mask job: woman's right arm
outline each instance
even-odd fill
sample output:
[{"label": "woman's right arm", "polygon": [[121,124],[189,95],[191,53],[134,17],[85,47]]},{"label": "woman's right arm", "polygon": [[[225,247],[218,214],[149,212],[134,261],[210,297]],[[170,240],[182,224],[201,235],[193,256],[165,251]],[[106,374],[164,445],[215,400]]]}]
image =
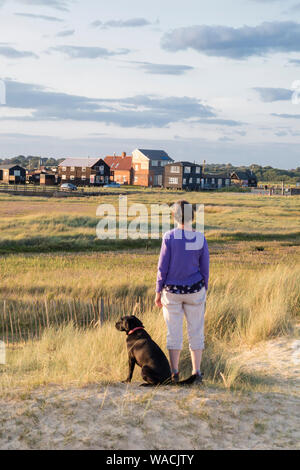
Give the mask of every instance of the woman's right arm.
[{"label": "woman's right arm", "polygon": [[168,237],[164,236],[162,243],[162,244],[158,265],[157,277],[156,288],[156,292],[159,293],[161,292],[164,286],[165,281],[167,277],[169,267],[170,259],[170,240]]}]

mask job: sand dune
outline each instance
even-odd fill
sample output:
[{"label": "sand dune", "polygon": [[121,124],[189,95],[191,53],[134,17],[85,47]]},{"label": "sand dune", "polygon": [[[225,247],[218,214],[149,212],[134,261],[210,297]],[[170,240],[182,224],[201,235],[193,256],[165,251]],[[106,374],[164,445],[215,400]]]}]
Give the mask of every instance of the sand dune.
[{"label": "sand dune", "polygon": [[262,344],[245,354],[248,358],[249,369],[253,368],[264,374],[269,381],[265,391],[255,392],[233,392],[225,389],[192,387],[183,389],[172,387],[157,388],[150,391],[139,387],[136,383],[129,386],[119,384],[106,386],[94,385],[79,389],[65,389],[55,386],[48,387],[8,400],[0,399],[0,449],[7,449],[210,449],[295,449],[300,447],[300,402],[299,398],[300,368],[299,339],[281,339]]}]

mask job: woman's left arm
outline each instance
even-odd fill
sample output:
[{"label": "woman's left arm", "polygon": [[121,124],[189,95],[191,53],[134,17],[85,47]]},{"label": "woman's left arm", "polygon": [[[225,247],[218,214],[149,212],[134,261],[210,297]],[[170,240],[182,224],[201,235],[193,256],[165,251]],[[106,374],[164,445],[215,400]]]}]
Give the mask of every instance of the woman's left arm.
[{"label": "woman's left arm", "polygon": [[207,241],[205,237],[204,239],[204,243],[200,260],[200,267],[199,265],[200,272],[203,277],[205,284],[206,291],[208,290],[209,272],[209,251]]}]

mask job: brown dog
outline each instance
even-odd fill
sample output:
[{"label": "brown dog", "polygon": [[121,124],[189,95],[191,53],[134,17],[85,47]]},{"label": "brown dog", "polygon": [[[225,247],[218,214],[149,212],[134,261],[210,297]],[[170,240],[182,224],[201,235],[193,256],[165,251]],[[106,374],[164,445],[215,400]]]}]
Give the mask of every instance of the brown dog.
[{"label": "brown dog", "polygon": [[[119,331],[125,331],[127,336],[127,344],[129,367],[129,371],[127,379],[123,382],[127,383],[131,382],[134,369],[136,364],[142,368],[141,374],[144,381],[143,386],[168,385],[175,385],[172,381],[170,366],[168,360],[163,352],[157,344],[153,341],[151,337],[146,331],[141,321],[133,315],[122,317],[115,325]],[[195,381],[196,376],[194,375],[184,381],[178,382],[176,385],[190,385]]]}]

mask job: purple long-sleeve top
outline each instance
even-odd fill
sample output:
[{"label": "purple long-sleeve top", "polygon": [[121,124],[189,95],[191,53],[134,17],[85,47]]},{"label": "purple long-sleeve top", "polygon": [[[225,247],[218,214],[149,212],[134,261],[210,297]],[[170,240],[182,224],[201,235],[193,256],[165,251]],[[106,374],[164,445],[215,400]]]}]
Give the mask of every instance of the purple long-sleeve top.
[{"label": "purple long-sleeve top", "polygon": [[209,271],[209,253],[207,241],[203,233],[199,232],[186,231],[182,229],[173,229],[165,234],[163,238],[158,267],[156,288],[156,292],[160,293],[165,285],[183,285],[190,286],[204,279],[206,289],[208,289]]}]

